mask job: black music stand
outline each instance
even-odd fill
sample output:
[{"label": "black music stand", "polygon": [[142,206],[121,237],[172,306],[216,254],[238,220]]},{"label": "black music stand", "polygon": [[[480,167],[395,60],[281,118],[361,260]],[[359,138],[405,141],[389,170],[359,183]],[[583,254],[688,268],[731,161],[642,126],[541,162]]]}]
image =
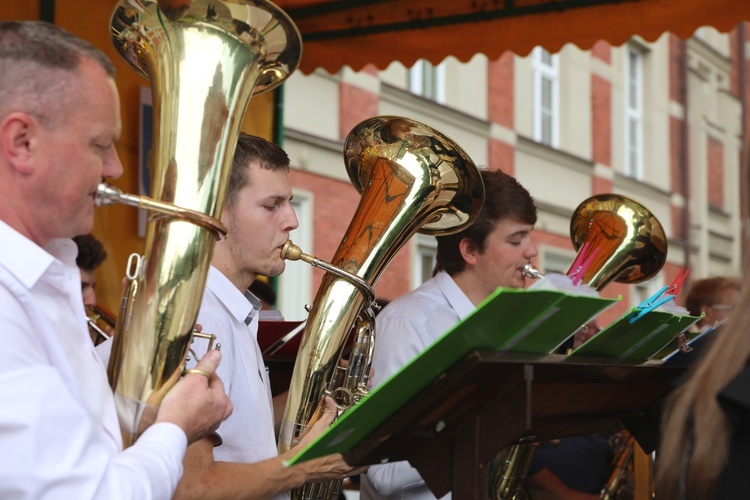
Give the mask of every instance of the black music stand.
[{"label": "black music stand", "polygon": [[656,443],[656,407],[685,370],[652,364],[639,364],[599,359],[573,359],[560,355],[527,355],[502,353],[472,352],[446,372],[406,405],[397,410],[373,432],[344,454],[346,461],[353,465],[375,464],[384,461],[407,460],[418,469],[431,491],[439,497],[452,490],[454,498],[486,498],[488,494],[488,463],[498,451],[522,438],[537,440],[616,430],[624,425],[647,453],[654,450]]}]

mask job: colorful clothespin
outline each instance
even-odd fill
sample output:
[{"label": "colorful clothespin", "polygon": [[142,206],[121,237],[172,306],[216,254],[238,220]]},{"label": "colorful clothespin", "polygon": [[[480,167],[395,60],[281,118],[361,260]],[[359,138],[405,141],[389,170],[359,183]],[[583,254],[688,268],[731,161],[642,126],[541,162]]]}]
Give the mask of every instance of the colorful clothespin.
[{"label": "colorful clothespin", "polygon": [[648,313],[665,303],[675,298],[675,295],[666,292],[670,289],[670,286],[664,286],[656,293],[637,306],[638,312],[636,315],[630,318],[629,323],[633,323]]},{"label": "colorful clothespin", "polygon": [[585,242],[581,248],[570,268],[572,270],[567,274],[575,286],[579,285],[586,271],[591,264],[599,249],[595,248],[588,256],[589,242]]},{"label": "colorful clothespin", "polygon": [[670,294],[674,296],[678,295],[683,284],[685,280],[689,273],[689,269],[686,270],[683,265],[679,270],[677,275],[673,281],[669,286],[669,289],[664,293]]}]

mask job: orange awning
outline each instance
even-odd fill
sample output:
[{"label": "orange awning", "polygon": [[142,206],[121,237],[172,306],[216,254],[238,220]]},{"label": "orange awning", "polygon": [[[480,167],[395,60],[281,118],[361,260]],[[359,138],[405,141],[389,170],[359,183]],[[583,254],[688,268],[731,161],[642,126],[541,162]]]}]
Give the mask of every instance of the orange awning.
[{"label": "orange awning", "polygon": [[667,30],[683,38],[689,37],[699,26],[711,25],[721,31],[729,31],[741,21],[750,20],[750,0],[741,0],[276,0],[277,4],[292,17],[303,35],[304,47],[301,69],[306,74],[320,67],[332,73],[347,65],[357,71],[368,63],[382,69],[395,60],[409,66],[422,57],[436,64],[451,55],[464,62],[479,52],[495,60],[506,51],[525,56],[534,46],[540,45],[555,53],[565,44],[572,43],[583,49],[589,49],[597,40],[604,40],[617,47],[636,34],[652,42]]}]

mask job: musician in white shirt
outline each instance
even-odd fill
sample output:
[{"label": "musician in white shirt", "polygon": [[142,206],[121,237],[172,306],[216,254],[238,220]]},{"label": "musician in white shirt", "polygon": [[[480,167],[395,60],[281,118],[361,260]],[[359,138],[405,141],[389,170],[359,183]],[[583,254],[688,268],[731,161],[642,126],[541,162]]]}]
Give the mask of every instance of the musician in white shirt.
[{"label": "musician in white shirt", "polygon": [[189,443],[211,433],[232,410],[215,370],[221,356],[217,353],[206,356],[200,367],[208,375],[190,374],[177,383],[161,403],[155,422],[132,447],[124,450],[112,392],[88,334],[73,236],[89,232],[94,226],[94,196],[101,177],[118,177],[123,170],[114,145],[121,131],[119,102],[112,63],[95,47],[50,24],[38,22],[0,22],[0,242],[0,342],[3,354],[0,370],[0,498],[73,498],[132,499],[170,498],[182,472],[181,460]]},{"label": "musician in white shirt", "polygon": [[[530,195],[514,178],[500,171],[482,171],[486,194],[486,201],[476,221],[468,228],[454,235],[438,237],[437,265],[438,273],[414,291],[392,301],[376,318],[377,335],[373,363],[375,386],[386,379],[423,350],[452,326],[472,312],[476,306],[499,287],[521,288],[525,286],[524,267],[538,254],[531,237],[536,219],[536,208]],[[407,462],[395,462],[370,467],[367,473],[362,475],[361,493],[363,499],[435,499],[416,469]]]},{"label": "musician in white shirt", "polygon": [[[258,275],[273,277],[283,273],[285,263],[281,256],[281,248],[299,223],[291,203],[292,193],[288,178],[289,158],[280,147],[262,138],[241,133],[237,145],[221,219],[228,229],[227,237],[216,244],[205,292],[198,319],[204,331],[216,334],[226,359],[218,371],[236,411],[219,427],[220,445],[213,439],[204,439],[190,446],[185,459],[185,474],[179,485],[176,499],[194,498],[203,500],[213,498],[288,498],[288,491],[310,481],[337,479],[358,473],[363,469],[350,467],[338,453],[289,467],[283,464],[299,451],[294,448],[281,455],[277,453],[275,432],[279,427],[287,393],[278,396],[272,400],[269,380],[257,339],[260,301],[247,290]],[[333,402],[329,401],[328,412],[312,426],[299,446],[320,434],[333,420]]]}]

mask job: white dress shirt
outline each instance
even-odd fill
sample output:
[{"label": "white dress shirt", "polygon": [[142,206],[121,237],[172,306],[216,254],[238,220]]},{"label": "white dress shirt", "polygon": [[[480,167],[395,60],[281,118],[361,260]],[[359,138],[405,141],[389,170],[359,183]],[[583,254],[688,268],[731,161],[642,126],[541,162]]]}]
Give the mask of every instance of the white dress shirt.
[{"label": "white dress shirt", "polygon": [[[245,463],[254,463],[278,456],[275,435],[273,405],[270,385],[257,338],[260,301],[253,297],[247,297],[227,278],[215,268],[210,267],[206,288],[197,321],[202,327],[202,332],[217,335],[216,341],[221,345],[222,360],[217,372],[233,405],[233,414],[221,424],[217,432],[222,438],[222,444],[214,449],[214,459],[218,461]],[[205,351],[205,341],[195,340],[193,347],[199,357]],[[277,498],[289,498],[285,493]]]},{"label": "white dress shirt", "polygon": [[[389,303],[376,318],[376,338],[373,359],[373,386],[377,385],[401,368],[459,321],[469,315],[476,308],[450,276],[444,272],[439,272],[436,276],[413,291]],[[370,466],[366,474],[361,475],[361,498],[366,499],[435,499],[416,469],[405,461]],[[449,492],[442,499],[452,498]]]},{"label": "white dress shirt", "polygon": [[174,424],[162,423],[151,426],[133,446],[124,451],[112,393],[108,384],[104,367],[96,355],[86,327],[79,271],[75,262],[77,250],[73,240],[54,240],[44,250],[0,220],[0,348],[3,352],[0,373],[0,498],[7,499],[170,498],[182,473],[182,460],[188,443],[184,432]]}]

